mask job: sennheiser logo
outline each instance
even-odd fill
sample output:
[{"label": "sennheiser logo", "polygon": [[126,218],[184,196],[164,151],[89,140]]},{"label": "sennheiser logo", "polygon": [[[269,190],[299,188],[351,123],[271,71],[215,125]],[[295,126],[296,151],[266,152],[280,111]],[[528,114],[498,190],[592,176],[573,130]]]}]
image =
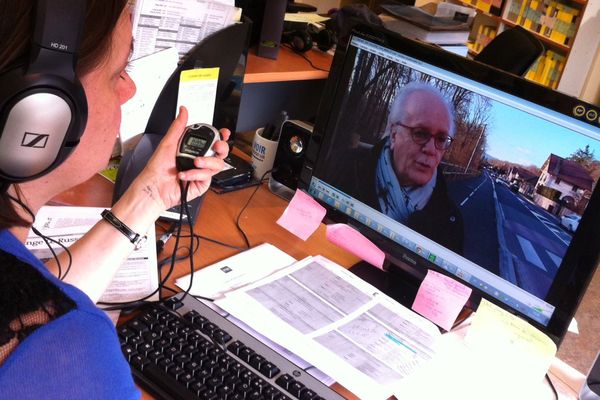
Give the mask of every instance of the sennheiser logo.
[{"label": "sennheiser logo", "polygon": [[48,142],[49,136],[48,134],[42,134],[29,132],[25,132],[21,145],[22,147],[39,148],[45,148]]}]

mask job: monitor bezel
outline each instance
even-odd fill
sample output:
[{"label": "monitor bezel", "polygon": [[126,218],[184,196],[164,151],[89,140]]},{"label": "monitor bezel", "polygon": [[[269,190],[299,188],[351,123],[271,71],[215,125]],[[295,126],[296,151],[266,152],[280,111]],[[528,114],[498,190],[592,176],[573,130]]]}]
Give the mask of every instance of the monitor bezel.
[{"label": "monitor bezel", "polygon": [[[384,29],[361,25],[355,27],[352,35],[400,52],[421,61],[463,76],[480,83],[532,102],[597,127],[599,122],[594,125],[574,113],[576,107],[581,106],[600,112],[599,108],[575,98],[489,66],[448,52],[434,45],[416,41]],[[545,300],[556,307],[549,323],[545,326],[510,308],[493,297],[470,285],[473,291],[471,304],[478,304],[479,299],[484,298],[521,317],[548,335],[557,345],[561,343],[597,267],[600,254],[600,224],[593,223],[600,220],[600,190],[595,188],[578,228],[563,259],[557,275]],[[352,39],[351,35],[346,46],[338,46],[320,104],[299,182],[299,188],[308,192],[324,138],[328,130],[334,128],[340,105],[335,103],[336,95],[351,67],[345,63]],[[327,210],[327,218],[339,222],[349,223],[361,231],[386,253],[386,263],[390,264],[392,273],[399,268],[411,274],[418,280],[423,279],[428,268],[443,273],[447,272],[408,249],[400,251],[398,244],[321,201]],[[417,267],[402,262],[403,254],[419,261]]]}]

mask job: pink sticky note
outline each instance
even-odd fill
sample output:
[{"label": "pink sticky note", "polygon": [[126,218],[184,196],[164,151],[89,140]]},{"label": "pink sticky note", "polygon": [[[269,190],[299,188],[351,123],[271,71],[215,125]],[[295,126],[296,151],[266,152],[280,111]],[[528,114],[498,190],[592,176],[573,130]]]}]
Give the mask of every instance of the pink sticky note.
[{"label": "pink sticky note", "polygon": [[302,191],[297,190],[284,212],[277,222],[281,226],[293,234],[305,241],[314,233],[319,226],[327,211],[319,203],[310,196]]},{"label": "pink sticky note", "polygon": [[385,257],[384,252],[363,235],[355,229],[345,224],[333,224],[331,225],[327,225],[326,234],[326,238],[331,242],[379,268],[383,270],[383,265]]},{"label": "pink sticky note", "polygon": [[425,317],[447,331],[451,329],[453,324],[469,297],[472,291],[470,288],[445,275],[429,270],[418,291],[412,309]]}]

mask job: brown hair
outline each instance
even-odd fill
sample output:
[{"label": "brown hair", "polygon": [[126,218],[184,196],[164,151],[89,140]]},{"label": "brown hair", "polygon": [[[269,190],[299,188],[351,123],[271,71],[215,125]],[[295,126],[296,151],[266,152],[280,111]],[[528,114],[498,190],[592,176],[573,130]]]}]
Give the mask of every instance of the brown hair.
[{"label": "brown hair", "polygon": [[[77,63],[77,75],[82,76],[104,63],[109,53],[111,42],[112,33],[123,10],[128,5],[128,0],[87,0],[87,8],[84,25],[84,32]],[[34,11],[36,4],[36,0],[0,0],[0,64],[0,74],[25,63],[29,53],[35,15]],[[23,219],[16,211],[14,202],[7,193],[10,183],[0,181],[0,229],[4,229],[14,226],[28,226],[30,223]]]}]

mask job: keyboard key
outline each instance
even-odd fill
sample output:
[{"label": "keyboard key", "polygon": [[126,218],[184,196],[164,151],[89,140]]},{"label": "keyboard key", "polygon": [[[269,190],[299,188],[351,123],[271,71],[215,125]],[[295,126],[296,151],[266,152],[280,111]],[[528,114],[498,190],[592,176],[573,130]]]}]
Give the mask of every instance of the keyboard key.
[{"label": "keyboard key", "polygon": [[280,371],[280,370],[277,366],[272,363],[267,361],[260,366],[260,372],[265,376],[268,378],[272,378],[277,375]]},{"label": "keyboard key", "polygon": [[288,385],[288,387],[287,391],[294,396],[298,398],[300,398],[302,394],[305,389],[305,386],[301,383],[297,381],[294,381]]},{"label": "keyboard key", "polygon": [[220,329],[216,329],[212,334],[212,337],[217,343],[224,344],[232,340],[232,337],[226,332]]},{"label": "keyboard key", "polygon": [[217,395],[221,398],[226,399],[234,393],[234,388],[231,386],[225,384],[221,386],[216,390]]},{"label": "keyboard key", "polygon": [[227,346],[227,348],[228,350],[236,355],[238,355],[241,349],[246,347],[241,341],[237,341],[237,340]]},{"label": "keyboard key", "polygon": [[295,380],[291,375],[285,374],[277,378],[276,383],[278,385],[284,389],[287,390],[288,388]]},{"label": "keyboard key", "polygon": [[313,391],[309,389],[304,389],[300,396],[300,400],[315,400],[319,399],[319,398],[318,394]]}]

